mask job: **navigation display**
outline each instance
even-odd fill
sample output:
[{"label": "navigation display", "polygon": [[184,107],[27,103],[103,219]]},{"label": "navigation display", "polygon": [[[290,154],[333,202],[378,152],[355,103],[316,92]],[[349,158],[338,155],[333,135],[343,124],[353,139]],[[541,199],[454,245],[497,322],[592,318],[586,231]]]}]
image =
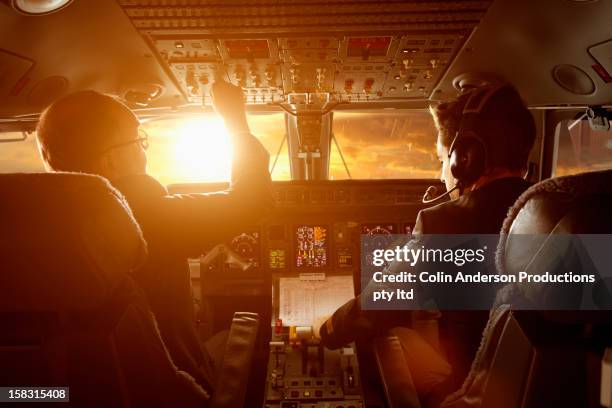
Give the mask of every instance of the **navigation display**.
[{"label": "navigation display", "polygon": [[260,264],[260,238],[259,231],[255,230],[255,231],[244,232],[234,237],[230,243],[232,249],[247,261],[251,263],[257,268]]},{"label": "navigation display", "polygon": [[362,230],[362,234],[369,235],[388,235],[396,233],[396,228],[395,224],[391,223],[371,223],[369,224],[362,224],[361,228]]},{"label": "navigation display", "polygon": [[296,241],[296,267],[301,268],[321,268],[327,266],[328,251],[327,232],[327,228],[323,226],[298,226],[295,231]]}]

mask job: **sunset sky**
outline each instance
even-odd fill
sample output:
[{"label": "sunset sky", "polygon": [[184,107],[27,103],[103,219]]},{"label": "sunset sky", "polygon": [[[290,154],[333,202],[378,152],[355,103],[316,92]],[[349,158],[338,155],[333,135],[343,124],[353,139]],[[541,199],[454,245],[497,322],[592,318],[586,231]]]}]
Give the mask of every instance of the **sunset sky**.
[{"label": "sunset sky", "polygon": [[[435,130],[428,112],[408,112],[346,113],[341,112],[334,115],[334,131],[354,179],[419,178],[437,178],[439,171],[439,163],[435,155]],[[150,136],[150,146],[148,152],[148,172],[163,183],[220,181],[229,180],[231,153],[227,135],[222,121],[213,114],[202,118],[174,118],[144,123],[143,127]],[[578,141],[577,132],[581,127],[572,128],[570,137],[560,142],[557,175],[566,174],[609,166],[612,159],[609,135],[593,132],[588,149],[584,143]],[[27,172],[44,171],[36,146],[35,138],[32,134],[26,141],[0,144],[0,172]],[[264,115],[250,115],[249,122],[254,135],[259,138],[270,153],[272,164],[284,134],[284,118],[282,112]],[[273,172],[273,180],[290,180],[289,162],[286,143]],[[346,179],[347,175],[336,148],[332,143],[330,179]],[[2,138],[19,136],[15,134],[3,134]]]},{"label": "sunset sky", "polygon": [[[438,175],[439,163],[435,155],[435,131],[428,112],[417,112],[409,115],[397,114],[337,113],[334,118],[334,131],[352,176],[357,179],[407,178],[432,178]],[[151,141],[148,153],[150,173],[166,184],[176,182],[219,181],[229,179],[230,149],[222,121],[214,117],[161,120],[148,123],[143,126],[150,136]],[[272,165],[285,132],[283,114],[253,115],[248,118],[253,134],[258,137],[270,153]],[[286,142],[272,174],[274,180],[290,180],[290,173]],[[330,162],[330,177],[334,179],[346,179],[347,175],[337,150],[333,144]]]},{"label": "sunset sky", "polygon": [[[334,131],[353,179],[407,178],[428,178],[437,177],[439,164],[435,156],[435,131],[429,114],[425,112],[399,113],[336,113],[334,117]],[[150,144],[148,151],[148,172],[163,183],[220,181],[229,180],[231,157],[229,140],[222,121],[213,114],[202,117],[172,118],[143,123],[142,127],[149,134]],[[40,171],[44,170],[36,148],[35,135],[31,135],[26,141],[0,144],[0,172]],[[249,121],[253,134],[260,139],[271,155],[271,166],[285,133],[283,113],[274,113],[263,115],[250,115]],[[290,180],[289,162],[286,142],[273,172],[273,180]],[[332,144],[330,164],[330,177],[334,179],[346,179],[347,175],[336,147]],[[4,137],[17,136],[5,133]]]}]

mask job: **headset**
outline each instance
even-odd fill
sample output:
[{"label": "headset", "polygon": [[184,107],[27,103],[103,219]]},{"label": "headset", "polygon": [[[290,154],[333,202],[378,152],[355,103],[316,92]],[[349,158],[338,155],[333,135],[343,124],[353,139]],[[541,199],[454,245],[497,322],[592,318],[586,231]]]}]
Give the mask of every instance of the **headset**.
[{"label": "headset", "polygon": [[422,202],[428,204],[447,196],[457,189],[461,192],[480,178],[488,167],[489,153],[487,143],[475,130],[481,119],[480,114],[491,97],[508,84],[500,84],[493,86],[488,86],[471,90],[467,101],[462,112],[459,129],[456,133],[450,146],[448,154],[451,172],[457,183],[454,188],[440,195],[433,197],[437,191],[437,187],[430,186],[423,197]]}]

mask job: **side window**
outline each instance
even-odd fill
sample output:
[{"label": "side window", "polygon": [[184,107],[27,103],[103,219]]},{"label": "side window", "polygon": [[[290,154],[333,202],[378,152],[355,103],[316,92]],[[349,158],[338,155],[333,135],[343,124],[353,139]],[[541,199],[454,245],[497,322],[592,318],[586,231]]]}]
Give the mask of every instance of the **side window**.
[{"label": "side window", "polygon": [[584,172],[608,169],[612,169],[612,131],[593,131],[586,120],[577,121],[573,120],[564,120],[558,123],[555,134],[556,140],[556,149],[553,172],[553,176],[559,176],[570,175]]},{"label": "side window", "polygon": [[35,133],[30,134],[27,139],[22,141],[8,142],[1,142],[8,139],[19,138],[22,134],[14,133],[0,133],[0,162],[0,173],[29,172],[45,172],[44,166],[37,147]]}]

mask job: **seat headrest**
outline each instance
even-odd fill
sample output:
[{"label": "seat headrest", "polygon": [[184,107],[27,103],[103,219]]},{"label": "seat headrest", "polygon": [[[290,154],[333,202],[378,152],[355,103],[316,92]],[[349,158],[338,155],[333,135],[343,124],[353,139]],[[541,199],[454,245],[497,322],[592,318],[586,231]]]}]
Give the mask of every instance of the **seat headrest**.
[{"label": "seat headrest", "polygon": [[606,170],[548,179],[535,184],[524,192],[510,209],[502,227],[501,234],[496,256],[499,273],[506,273],[506,259],[517,254],[507,254],[508,247],[507,242],[509,234],[538,235],[544,236],[551,233],[582,234],[610,233],[612,220],[607,204],[612,200],[612,170]]},{"label": "seat headrest", "polygon": [[[532,267],[552,272],[559,261],[559,255],[563,254],[563,266],[575,268],[576,273],[586,265],[577,252],[562,248],[571,242],[566,234],[609,234],[612,230],[612,215],[609,210],[612,206],[612,170],[607,170],[545,180],[532,186],[521,195],[511,209],[503,225],[496,255],[498,272],[504,274],[515,274],[519,271],[527,271]],[[550,285],[521,287],[519,284],[516,288],[527,298],[546,303],[546,299],[557,297],[568,299],[575,297],[576,304],[579,304],[580,287],[558,286]],[[594,300],[598,307],[607,308],[607,300],[599,301],[600,296],[595,296]]]},{"label": "seat headrest", "polygon": [[101,304],[130,272],[142,263],[146,254],[146,246],[140,229],[122,195],[104,179],[97,176],[73,173],[37,173],[33,174],[0,174],[0,187],[4,198],[0,200],[0,261],[2,265],[0,292],[0,312],[36,311],[88,310]]},{"label": "seat headrest", "polygon": [[[522,194],[510,209],[502,228],[502,234],[508,234],[519,225],[530,212],[537,212],[539,216],[547,217],[550,222],[560,219],[564,214],[568,206],[576,202],[581,198],[603,196],[612,196],[612,169],[603,171],[591,172],[568,176],[547,179],[533,185]],[[542,202],[547,201],[548,207],[528,206],[538,200]],[[521,229],[520,233],[544,233],[549,231],[536,229],[525,232]],[[542,225],[533,225],[532,227],[542,227]]]}]

